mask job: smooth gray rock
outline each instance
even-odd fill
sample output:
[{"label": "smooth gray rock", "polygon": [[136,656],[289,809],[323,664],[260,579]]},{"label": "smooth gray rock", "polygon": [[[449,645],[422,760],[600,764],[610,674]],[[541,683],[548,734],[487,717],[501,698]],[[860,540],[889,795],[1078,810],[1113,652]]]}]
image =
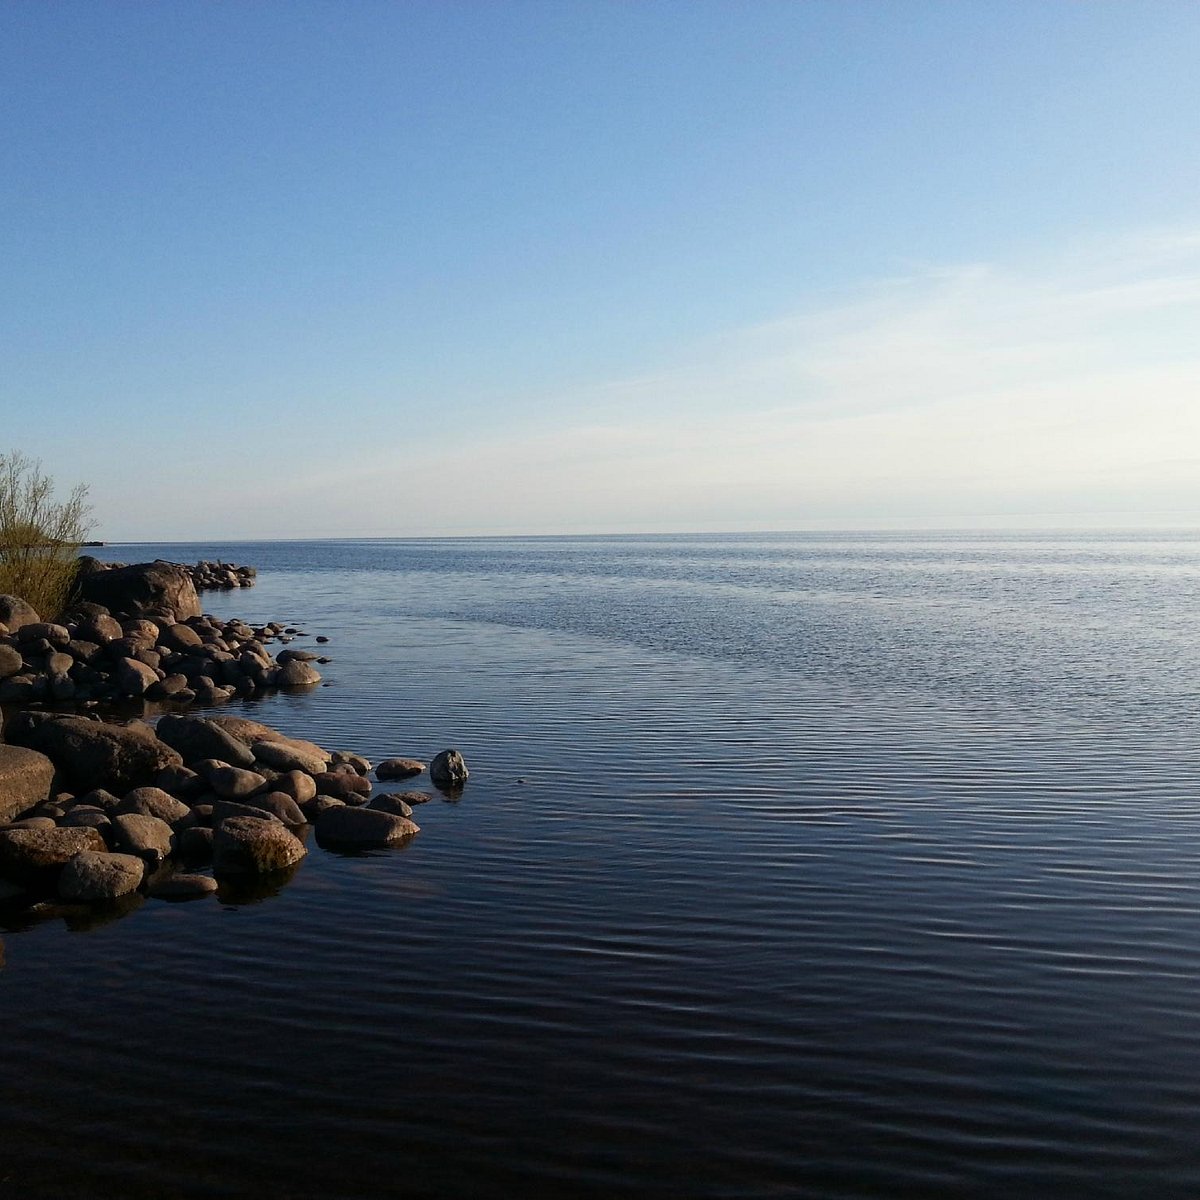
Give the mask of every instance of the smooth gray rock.
[{"label": "smooth gray rock", "polygon": [[23,747],[0,744],[0,823],[7,822],[50,798],[56,791],[56,771],[53,763],[45,754]]},{"label": "smooth gray rock", "polygon": [[222,822],[214,831],[213,848],[213,861],[215,874],[261,874],[285,869],[299,861],[307,853],[304,846],[281,822],[251,817],[234,817]]},{"label": "smooth gray rock", "polygon": [[435,786],[444,790],[453,790],[462,786],[470,775],[462,755],[456,749],[448,749],[437,754],[431,762],[429,768],[430,777]]},{"label": "smooth gray rock", "polygon": [[0,830],[0,875],[22,885],[41,882],[60,869],[77,854],[84,851],[104,851],[106,847],[103,839],[97,831],[87,828],[19,828]]},{"label": "smooth gray rock", "polygon": [[187,569],[165,562],[159,562],[135,564],[121,568],[80,573],[79,586],[84,599],[108,608],[111,612],[134,615],[152,610],[172,612],[176,621],[202,615],[199,599]]},{"label": "smooth gray rock", "polygon": [[154,866],[170,856],[175,846],[175,836],[169,824],[157,817],[141,814],[118,814],[113,819],[113,835],[115,847],[139,858]]},{"label": "smooth gray rock", "polygon": [[401,842],[419,832],[419,827],[406,817],[369,808],[344,806],[326,809],[317,816],[316,827],[318,840],[323,843],[357,849],[381,847]]},{"label": "smooth gray rock", "polygon": [[381,781],[401,780],[419,775],[426,770],[426,764],[418,760],[405,758],[390,758],[378,764],[375,770],[376,777]]},{"label": "smooth gray rock", "polygon": [[84,851],[76,855],[65,864],[58,880],[58,891],[61,899],[77,901],[99,901],[112,900],[134,891],[140,886],[144,873],[144,864],[140,858],[131,855],[98,851]]}]

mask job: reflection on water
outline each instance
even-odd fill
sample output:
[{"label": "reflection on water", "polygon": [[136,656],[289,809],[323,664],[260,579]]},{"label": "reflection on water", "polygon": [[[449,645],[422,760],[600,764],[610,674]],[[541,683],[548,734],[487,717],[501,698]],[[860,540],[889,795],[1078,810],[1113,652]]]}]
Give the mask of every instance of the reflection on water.
[{"label": "reflection on water", "polygon": [[261,567],[257,588],[205,598],[218,615],[289,620],[330,637],[329,688],[225,706],[340,749],[424,759],[457,744],[472,769],[460,802],[423,805],[420,834],[401,849],[350,857],[315,848],[266,904],[222,887],[218,903],[178,906],[148,900],[127,918],[71,937],[63,920],[8,925],[0,997],[8,1048],[0,1063],[5,1188],[14,1196],[761,1196],[1196,1196],[1200,1181],[1194,1126],[1200,1103],[1200,752],[1196,737],[1200,539],[1171,538],[905,536],[512,540],[113,548],[114,557],[221,557]]}]

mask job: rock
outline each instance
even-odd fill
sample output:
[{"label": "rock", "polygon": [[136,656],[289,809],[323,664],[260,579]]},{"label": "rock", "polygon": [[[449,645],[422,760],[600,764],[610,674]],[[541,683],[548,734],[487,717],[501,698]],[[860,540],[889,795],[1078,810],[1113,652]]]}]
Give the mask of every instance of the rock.
[{"label": "rock", "polygon": [[170,825],[157,817],[141,814],[119,814],[113,818],[113,833],[115,846],[142,859],[155,867],[172,853],[175,845],[175,837]]},{"label": "rock", "polygon": [[297,804],[302,805],[317,795],[317,786],[311,775],[299,770],[292,770],[282,774],[273,781],[274,789],[292,798]]},{"label": "rock", "polygon": [[158,899],[177,900],[188,900],[201,898],[216,893],[218,886],[215,879],[204,875],[185,873],[179,873],[155,882],[149,889],[150,896]]},{"label": "rock", "polygon": [[202,645],[203,641],[199,633],[194,629],[185,624],[175,623],[162,630],[158,640],[159,644],[176,651],[187,652]]},{"label": "rock", "polygon": [[135,787],[151,783],[164,767],[183,765],[180,755],[158,739],[144,722],[134,721],[122,725],[90,720],[82,717],[26,712],[18,712],[9,722],[6,732],[9,741],[38,751],[49,757],[64,775],[67,784],[77,792],[97,788],[106,788],[123,794]]},{"label": "rock", "polygon": [[324,644],[328,643],[330,639],[327,636],[321,635],[316,637],[315,641],[320,644]]},{"label": "rock", "polygon": [[430,802],[435,798],[432,794],[418,791],[405,791],[407,792],[397,794],[407,803],[416,806]]},{"label": "rock", "polygon": [[106,606],[112,613],[135,615],[153,610],[171,612],[177,621],[201,615],[201,608],[194,584],[185,568],[159,560],[153,563],[136,564],[120,568],[81,573],[78,582],[83,599]]},{"label": "rock", "polygon": [[469,773],[462,755],[455,749],[442,751],[434,757],[429,767],[430,777],[435,786],[443,790],[453,790],[459,788],[467,780]]},{"label": "rock", "polygon": [[147,690],[159,681],[157,672],[151,667],[133,658],[126,657],[118,660],[114,673],[115,680],[122,693],[135,698],[143,696]]},{"label": "rock", "polygon": [[19,828],[0,830],[0,875],[22,884],[34,884],[44,882],[77,854],[84,851],[102,851],[106,849],[103,838],[95,830],[87,828]]},{"label": "rock", "polygon": [[326,760],[321,756],[286,743],[263,740],[253,744],[253,755],[258,761],[281,771],[299,770],[309,775],[319,774],[326,769]]},{"label": "rock", "polygon": [[309,823],[315,824],[320,814],[329,808],[346,806],[344,801],[331,796],[319,794],[300,805],[301,809]]},{"label": "rock", "polygon": [[23,626],[40,622],[41,618],[37,612],[21,598],[8,594],[0,594],[0,622],[6,626],[9,633],[17,633]]},{"label": "rock", "polygon": [[117,809],[117,814],[133,813],[154,816],[164,821],[176,830],[196,823],[196,819],[188,806],[159,788],[151,786],[147,786],[131,790],[123,799]]},{"label": "rock", "polygon": [[381,781],[406,779],[421,774],[426,768],[426,764],[417,760],[402,758],[392,758],[379,763],[375,769],[376,777]]},{"label": "rock", "polygon": [[212,824],[214,828],[225,820],[240,816],[250,816],[262,819],[281,820],[273,814],[252,804],[228,800],[218,800],[212,809]]},{"label": "rock", "polygon": [[160,635],[159,625],[155,621],[143,618],[129,618],[122,623],[123,637],[141,649],[155,645]]},{"label": "rock", "polygon": [[63,816],[60,823],[63,828],[82,827],[94,828],[107,841],[112,829],[112,823],[109,815],[97,808],[77,807],[72,809]]},{"label": "rock", "polygon": [[103,645],[122,637],[124,632],[119,622],[108,613],[96,613],[80,623],[77,630],[77,638]]},{"label": "rock", "polygon": [[76,798],[76,806],[93,807],[107,813],[111,816],[115,813],[121,802],[121,798],[104,789],[94,789]]},{"label": "rock", "polygon": [[364,757],[355,753],[344,751],[335,751],[332,757],[333,768],[348,767],[360,775],[366,775],[372,770],[371,763]]},{"label": "rock", "polygon": [[12,646],[7,644],[0,644],[0,679],[4,679],[21,673],[24,667],[23,655]]},{"label": "rock", "polygon": [[207,781],[196,772],[187,766],[167,767],[156,776],[155,786],[165,791],[176,798],[188,801],[193,800],[208,789]]},{"label": "rock", "polygon": [[309,663],[292,659],[282,664],[279,668],[275,681],[277,687],[295,687],[312,685],[321,682],[321,674],[313,667]]},{"label": "rock", "polygon": [[301,649],[287,649],[279,653],[276,658],[277,663],[284,664],[290,661],[307,662],[317,661],[318,655],[314,652]]},{"label": "rock", "polygon": [[318,840],[323,843],[357,849],[380,847],[401,842],[419,832],[419,827],[406,817],[374,809],[344,806],[325,809],[317,818],[316,827]]},{"label": "rock", "polygon": [[255,763],[255,755],[245,743],[233,736],[214,721],[199,716],[166,714],[157,723],[156,734],[164,742],[179,752],[184,762],[190,766],[202,759],[216,759],[235,767],[249,768]]},{"label": "rock", "polygon": [[373,798],[367,805],[368,809],[390,813],[404,817],[411,817],[413,810],[411,804],[406,801],[402,794],[383,794]]},{"label": "rock", "polygon": [[58,827],[58,822],[53,816],[45,815],[39,815],[17,819],[9,823],[6,827],[10,829],[52,829]]},{"label": "rock", "polygon": [[319,793],[333,796],[351,804],[362,804],[371,791],[370,781],[354,772],[323,772],[313,776]]},{"label": "rock", "polygon": [[251,747],[259,741],[268,741],[289,745],[321,757],[327,763],[332,757],[329,751],[312,742],[287,736],[267,725],[245,718],[220,714],[213,716],[209,719],[237,739]]},{"label": "rock", "polygon": [[99,901],[112,900],[137,890],[144,876],[144,865],[141,859],[131,855],[98,851],[83,851],[69,860],[59,876],[58,891],[60,898],[71,901]]},{"label": "rock", "polygon": [[44,641],[53,646],[66,646],[71,639],[70,631],[62,624],[47,622],[29,622],[20,627],[16,632],[18,642],[23,644]]},{"label": "rock", "polygon": [[305,815],[295,801],[285,793],[274,791],[249,798],[246,802],[247,806],[270,814],[289,826],[298,826],[306,823]]},{"label": "rock", "polygon": [[213,844],[214,870],[216,874],[260,874],[285,869],[297,862],[307,854],[303,844],[279,822],[251,817],[233,817],[222,822],[215,830]]},{"label": "rock", "polygon": [[0,823],[8,821],[50,798],[56,791],[55,766],[46,755],[24,747],[0,744]]},{"label": "rock", "polygon": [[242,800],[262,790],[268,783],[264,776],[255,772],[231,766],[210,767],[205,773],[212,790],[224,799]]}]

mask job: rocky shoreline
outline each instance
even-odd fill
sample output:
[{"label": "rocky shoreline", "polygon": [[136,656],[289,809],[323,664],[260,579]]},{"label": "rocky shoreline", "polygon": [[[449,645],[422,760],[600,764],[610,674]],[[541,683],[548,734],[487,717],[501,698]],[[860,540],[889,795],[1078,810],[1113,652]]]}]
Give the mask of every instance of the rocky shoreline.
[{"label": "rocky shoreline", "polygon": [[[112,609],[94,599],[79,600],[61,622],[46,622],[14,596],[0,596],[0,699],[18,703],[0,741],[0,904],[34,915],[66,915],[126,904],[141,895],[187,900],[251,885],[277,889],[306,854],[310,834],[318,846],[337,851],[362,851],[404,843],[418,832],[413,807],[434,798],[425,791],[375,792],[375,783],[413,779],[428,770],[431,784],[449,798],[459,795],[469,773],[460,753],[445,749],[427,764],[414,758],[395,757],[375,765],[351,751],[333,751],[242,716],[187,713],[188,704],[259,695],[271,688],[312,687],[321,680],[311,662],[328,661],[309,651],[285,650],[273,658],[266,645],[305,635],[279,622],[256,626],[200,614],[193,574],[176,563],[102,567],[82,573],[83,593],[121,599]],[[103,720],[95,708],[137,698],[161,701],[165,710],[156,722]]]}]

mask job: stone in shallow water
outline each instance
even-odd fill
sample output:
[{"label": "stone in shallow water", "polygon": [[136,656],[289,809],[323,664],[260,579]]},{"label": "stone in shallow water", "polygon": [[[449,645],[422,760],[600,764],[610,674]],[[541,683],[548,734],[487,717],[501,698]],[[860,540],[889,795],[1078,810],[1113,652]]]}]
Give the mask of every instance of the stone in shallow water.
[{"label": "stone in shallow water", "polygon": [[219,889],[215,878],[198,874],[180,873],[156,882],[149,889],[150,896],[161,899],[180,900],[198,899],[214,893]]},{"label": "stone in shallow water", "polygon": [[326,809],[318,815],[316,825],[318,840],[322,843],[353,849],[363,849],[387,846],[401,842],[420,831],[414,822],[400,815],[369,808],[343,806]]},{"label": "stone in shallow water", "polygon": [[378,764],[376,768],[376,776],[381,781],[406,779],[420,774],[426,770],[426,764],[418,760],[406,758],[397,757],[388,759]]},{"label": "stone in shallow water", "polygon": [[368,809],[390,813],[404,817],[411,817],[413,810],[411,805],[402,794],[383,794],[373,798],[368,805]]},{"label": "stone in shallow water", "polygon": [[84,851],[104,851],[106,847],[103,839],[96,830],[88,828],[19,828],[0,830],[0,874],[17,883],[38,883],[60,869],[77,854]]},{"label": "stone in shallow water", "polygon": [[168,823],[154,816],[137,813],[117,814],[113,819],[113,837],[116,848],[139,857],[151,865],[157,865],[171,854],[175,845],[175,837],[171,827]]},{"label": "stone in shallow water", "polygon": [[431,762],[429,768],[430,777],[434,785],[444,790],[451,790],[462,786],[470,775],[461,752],[453,749],[441,751]]},{"label": "stone in shallow water", "polygon": [[237,816],[223,821],[215,830],[213,842],[213,861],[216,874],[251,874],[272,872],[284,869],[298,862],[306,853],[305,847],[281,822],[268,818]]},{"label": "stone in shallow water", "polygon": [[59,896],[68,901],[99,901],[112,900],[136,890],[143,879],[144,865],[141,859],[127,854],[85,851],[78,854],[66,863],[59,877],[58,886]]}]

